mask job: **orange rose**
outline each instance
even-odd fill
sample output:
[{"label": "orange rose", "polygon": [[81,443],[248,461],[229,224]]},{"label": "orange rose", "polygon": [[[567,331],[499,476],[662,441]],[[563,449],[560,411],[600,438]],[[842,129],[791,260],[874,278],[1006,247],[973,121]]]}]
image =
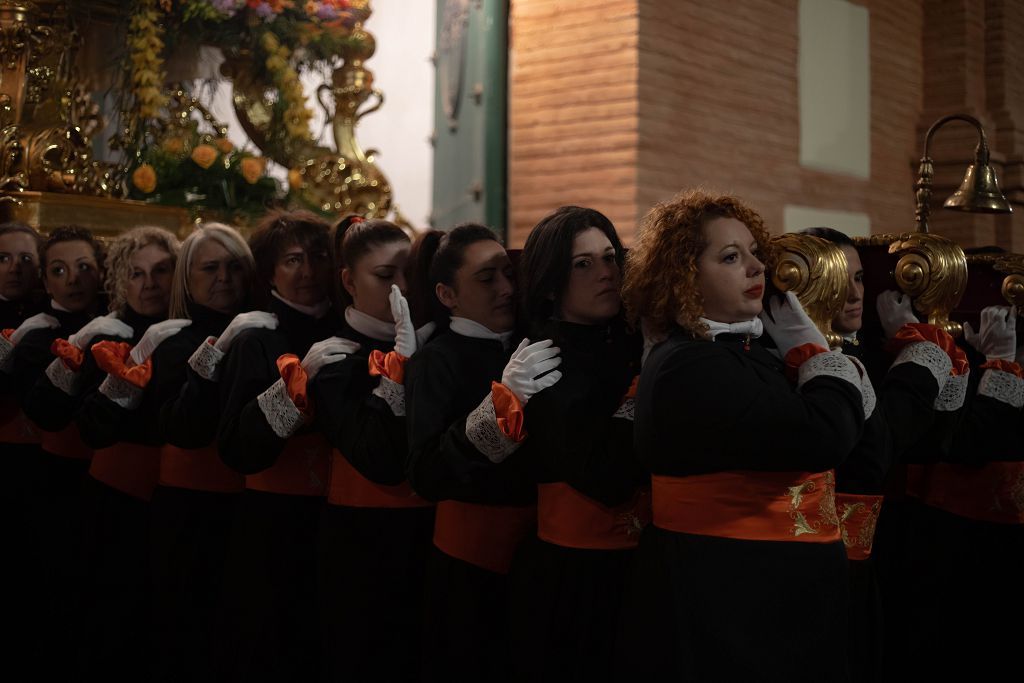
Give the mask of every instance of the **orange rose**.
[{"label": "orange rose", "polygon": [[240,170],[243,177],[249,184],[255,184],[263,175],[266,165],[266,158],[246,157],[241,160],[240,165]]},{"label": "orange rose", "polygon": [[290,169],[288,172],[288,182],[290,190],[297,190],[302,188],[304,184],[303,176],[300,170],[296,169]]},{"label": "orange rose", "polygon": [[136,168],[132,175],[132,182],[135,187],[145,194],[151,193],[155,190],[157,182],[157,176],[154,168],[150,165],[145,163]]},{"label": "orange rose", "polygon": [[177,137],[169,138],[163,142],[162,147],[165,152],[176,155],[184,152],[185,146],[184,140]]},{"label": "orange rose", "polygon": [[191,159],[200,167],[204,169],[210,168],[216,160],[218,154],[216,149],[209,145],[203,144],[194,148],[191,155]]},{"label": "orange rose", "polygon": [[234,146],[232,142],[226,138],[217,138],[214,143],[217,149],[223,154],[230,154],[234,150]]}]

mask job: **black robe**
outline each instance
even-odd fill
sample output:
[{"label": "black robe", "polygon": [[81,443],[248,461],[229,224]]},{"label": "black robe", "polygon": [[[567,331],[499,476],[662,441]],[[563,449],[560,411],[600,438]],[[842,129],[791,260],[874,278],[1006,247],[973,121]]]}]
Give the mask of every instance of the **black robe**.
[{"label": "black robe", "polygon": [[[246,489],[240,496],[229,539],[223,588],[222,613],[214,643],[218,679],[229,681],[317,680],[322,674],[322,645],[320,637],[316,563],[318,527],[323,503],[323,495],[294,495]],[[281,378],[276,363],[282,354],[293,353],[301,360],[313,344],[336,334],[339,323],[331,311],[319,320],[296,310],[276,298],[267,307],[280,321],[276,330],[254,329],[244,330],[233,342],[221,379],[221,419],[217,436],[219,455],[229,467],[248,476],[271,468],[285,452],[289,441],[276,435],[259,407],[256,397]],[[293,438],[312,433],[312,425],[306,425]]]},{"label": "black robe", "polygon": [[[612,508],[632,502],[649,478],[633,454],[633,421],[614,416],[640,367],[641,339],[626,332],[620,321],[602,327],[552,321],[531,337],[538,339],[551,338],[561,350],[560,381],[531,398],[525,410],[537,484],[564,482],[599,504]],[[537,537],[526,544],[511,573],[511,627],[512,659],[516,680],[608,680],[612,673],[613,648],[618,626],[620,603],[634,549],[585,549],[553,544]]]},{"label": "black robe", "polygon": [[[669,531],[650,524],[643,532],[625,602],[617,666],[622,675],[643,679],[718,680],[846,680],[848,563],[842,542],[753,541]],[[720,335],[716,341],[694,341],[679,331],[652,350],[641,375],[636,402],[635,441],[637,455],[652,474],[679,477],[738,470],[772,472],[823,472],[841,464],[860,438],[864,423],[861,391],[848,382],[825,374],[809,379],[797,392],[783,373],[781,363],[756,341],[748,344],[737,335]]]},{"label": "black robe", "polygon": [[[416,493],[433,501],[453,500],[477,504],[515,506],[529,505],[535,501],[535,485],[530,470],[528,442],[497,466],[477,450],[465,435],[467,417],[490,393],[491,381],[499,381],[510,354],[500,341],[467,337],[448,330],[431,339],[407,364],[405,380],[409,448],[408,477]],[[443,553],[435,545],[428,564],[425,594],[423,650],[423,679],[430,681],[471,680],[502,680],[508,676],[507,621],[508,577]]]},{"label": "black robe", "polygon": [[[136,678],[148,675],[152,659],[151,640],[149,549],[150,506],[148,501],[117,489],[93,476],[96,464],[95,457],[83,485],[83,557],[81,564],[84,576],[83,623],[87,625],[82,640],[82,673],[87,677]],[[127,411],[97,391],[106,375],[97,365],[90,348],[103,340],[136,344],[156,319],[140,315],[128,308],[122,320],[134,330],[132,339],[97,337],[90,342],[80,371],[84,390],[70,402],[81,399],[74,417],[84,442],[94,449],[123,445],[153,448],[159,445],[154,427],[156,406],[145,399],[136,411]],[[151,469],[152,457],[140,458],[140,468]],[[47,382],[47,395],[64,394]]]},{"label": "black robe", "polygon": [[[327,652],[326,668],[328,681],[409,681],[418,678],[421,619],[424,574],[432,542],[434,516],[433,505],[419,507],[348,506],[329,497],[320,528],[320,593]],[[364,479],[383,486],[397,487],[405,482],[405,462],[408,452],[405,417],[395,416],[387,402],[372,393],[380,379],[369,374],[368,361],[371,351],[391,352],[394,342],[372,339],[345,324],[339,335],[361,345],[360,351],[323,369],[312,382],[317,425],[334,447],[331,491],[349,471],[341,466],[340,457]]]},{"label": "black robe", "polygon": [[[237,493],[209,491],[164,484],[162,479],[151,500],[151,565],[153,588],[154,659],[152,681],[215,681],[212,658],[213,622],[220,605],[225,553]],[[192,303],[188,308],[192,323],[160,344],[153,354],[153,374],[146,391],[157,404],[159,441],[189,450],[205,449],[197,454],[216,460],[214,466],[221,466],[214,444],[220,415],[220,385],[201,377],[187,364],[190,357],[207,338],[219,336],[232,317]]]}]

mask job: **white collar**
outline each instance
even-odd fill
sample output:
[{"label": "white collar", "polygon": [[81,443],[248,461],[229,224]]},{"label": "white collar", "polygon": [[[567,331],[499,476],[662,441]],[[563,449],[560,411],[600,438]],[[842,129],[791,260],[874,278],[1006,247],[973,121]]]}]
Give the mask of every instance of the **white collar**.
[{"label": "white collar", "polygon": [[272,295],[285,304],[295,310],[317,319],[324,317],[329,310],[331,305],[330,300],[325,300],[312,306],[308,306],[296,303],[289,300],[280,295],[276,290],[272,290]]},{"label": "white collar", "polygon": [[494,332],[485,326],[473,320],[455,316],[450,316],[450,327],[451,331],[464,336],[474,338],[496,340],[501,342],[504,348],[508,348],[513,331],[498,333]]},{"label": "white collar", "polygon": [[720,334],[728,334],[748,335],[753,338],[757,338],[761,336],[763,332],[763,324],[760,318],[756,317],[750,320],[734,323],[723,323],[714,321],[703,317],[699,320],[708,327],[710,339],[714,340],[714,338]]},{"label": "white collar", "polygon": [[345,320],[348,325],[358,332],[374,340],[387,342],[394,341],[396,334],[395,323],[382,321],[358,310],[352,306],[348,306],[345,311]]},{"label": "white collar", "polygon": [[71,311],[61,305],[52,298],[50,304],[52,309],[63,312],[71,313]]}]

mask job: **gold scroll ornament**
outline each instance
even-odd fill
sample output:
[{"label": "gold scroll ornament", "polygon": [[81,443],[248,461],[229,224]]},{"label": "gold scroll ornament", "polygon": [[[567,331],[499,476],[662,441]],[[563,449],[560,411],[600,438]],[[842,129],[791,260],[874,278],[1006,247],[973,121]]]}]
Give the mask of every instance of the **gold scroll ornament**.
[{"label": "gold scroll ornament", "polygon": [[842,311],[847,298],[848,278],[848,265],[844,254],[838,246],[818,237],[795,233],[788,233],[773,237],[772,242],[780,250],[780,256],[771,274],[774,286],[782,292],[794,291],[808,315],[822,333],[831,348],[838,348],[842,343],[842,336],[832,329],[832,322]]},{"label": "gold scroll ornament", "polygon": [[966,289],[968,273],[966,256],[962,248],[951,240],[934,233],[908,233],[892,240],[889,245],[889,253],[900,256],[893,273],[900,290],[912,297],[914,308],[926,317],[928,322],[957,338],[962,332],[962,324],[949,320],[949,314],[959,303]]}]

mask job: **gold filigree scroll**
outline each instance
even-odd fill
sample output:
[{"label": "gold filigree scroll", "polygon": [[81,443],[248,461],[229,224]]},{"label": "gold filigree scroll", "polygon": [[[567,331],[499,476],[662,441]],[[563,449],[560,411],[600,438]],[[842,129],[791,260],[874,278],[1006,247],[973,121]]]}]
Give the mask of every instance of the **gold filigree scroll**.
[{"label": "gold filigree scroll", "polygon": [[961,247],[949,239],[931,233],[912,233],[903,235],[889,245],[889,253],[900,256],[894,271],[895,280],[902,291],[913,298],[915,309],[927,317],[929,323],[943,329],[956,338],[963,330],[960,324],[949,320],[949,313],[959,304],[967,285],[967,259]]},{"label": "gold filigree scroll", "polygon": [[834,348],[842,344],[842,336],[832,330],[832,321],[841,312],[846,301],[848,282],[848,268],[845,256],[839,247],[818,237],[794,233],[775,236],[772,240],[782,253],[772,273],[772,283],[781,291],[794,291],[808,315],[825,337],[829,345]]},{"label": "gold filigree scroll", "polygon": [[813,493],[818,489],[814,480],[808,480],[794,486],[786,487],[790,501],[789,506],[790,517],[793,521],[793,535],[797,536],[820,533],[823,527],[835,527],[839,525],[839,519],[836,512],[835,499],[835,486],[834,473],[830,471],[823,474],[824,486],[817,510],[819,521],[810,522],[801,508],[804,502],[804,496]]}]

